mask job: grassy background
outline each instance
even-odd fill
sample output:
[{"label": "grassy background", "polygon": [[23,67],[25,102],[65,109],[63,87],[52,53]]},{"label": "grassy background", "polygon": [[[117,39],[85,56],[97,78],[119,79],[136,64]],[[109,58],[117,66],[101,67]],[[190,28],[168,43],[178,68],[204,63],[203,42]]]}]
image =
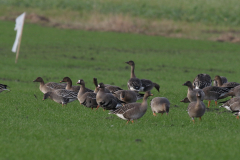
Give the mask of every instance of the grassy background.
[{"label": "grassy background", "polygon": [[133,16],[148,18],[168,19],[180,21],[196,22],[200,22],[208,24],[222,25],[229,26],[239,26],[240,20],[236,15],[240,15],[240,11],[239,6],[240,2],[237,0],[220,0],[194,0],[196,1],[188,0],[183,0],[179,1],[173,0],[153,0],[149,1],[145,0],[134,0],[130,1],[126,0],[65,0],[26,0],[22,1],[16,0],[0,0],[0,5],[13,6],[32,8],[39,8],[43,10],[56,9],[64,9],[75,10],[79,12],[96,12],[106,14],[129,14]]},{"label": "grassy background", "polygon": [[[0,21],[0,36],[3,40],[0,44],[0,55],[1,59],[0,82],[11,86],[11,92],[0,93],[0,144],[0,159],[115,159],[231,159],[236,158],[238,151],[238,143],[240,139],[238,135],[240,127],[239,121],[231,113],[217,107],[212,103],[210,108],[203,117],[202,123],[196,120],[196,124],[192,123],[186,111],[188,105],[178,102],[186,96],[187,88],[181,85],[188,80],[193,80],[198,73],[208,73],[212,78],[216,75],[226,76],[229,81],[239,81],[239,46],[235,44],[187,40],[144,35],[81,31],[77,30],[65,30],[53,28],[46,28],[32,24],[25,24],[18,64],[14,64],[15,54],[10,52],[15,38],[14,22]],[[79,78],[84,79],[88,88],[94,88],[92,78],[97,77],[99,82],[110,83],[127,89],[127,82],[130,76],[130,68],[124,62],[134,59],[136,66],[136,75],[140,78],[147,78],[161,85],[160,94],[155,89],[151,92],[155,95],[148,100],[158,96],[166,97],[171,101],[170,116],[153,116],[149,106],[147,113],[133,124],[125,125],[126,122],[101,110],[93,111],[80,105],[75,101],[62,108],[61,105],[50,100],[42,101],[43,95],[38,88],[40,84],[31,82],[40,75],[47,82],[52,81],[57,82],[67,75],[76,83]]]}]

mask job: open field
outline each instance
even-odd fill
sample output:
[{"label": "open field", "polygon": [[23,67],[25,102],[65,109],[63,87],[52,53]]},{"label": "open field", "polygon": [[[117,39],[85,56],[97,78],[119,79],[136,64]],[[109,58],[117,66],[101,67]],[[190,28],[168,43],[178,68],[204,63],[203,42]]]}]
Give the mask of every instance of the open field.
[{"label": "open field", "polygon": [[[193,124],[186,111],[187,105],[179,102],[186,96],[187,88],[181,85],[188,80],[192,81],[198,73],[208,73],[212,78],[216,75],[226,76],[229,81],[239,82],[240,76],[239,72],[240,50],[239,45],[227,43],[222,43],[196,40],[178,39],[143,35],[106,32],[93,32],[77,30],[67,30],[43,27],[32,24],[25,24],[18,64],[14,64],[15,54],[11,53],[11,48],[15,39],[14,22],[0,21],[1,31],[0,55],[1,59],[0,82],[10,86],[11,91],[0,93],[0,122],[1,126],[0,133],[0,159],[95,159],[212,159],[233,159],[237,157],[240,138],[239,136],[240,122],[229,112],[224,109],[216,107],[212,101],[210,109],[203,115],[202,122],[197,121]],[[94,89],[92,81],[93,77],[97,77],[99,82],[113,84],[127,89],[127,82],[130,76],[130,68],[123,62],[134,60],[136,64],[136,77],[149,79],[160,84],[161,88],[159,94],[156,90],[152,90],[153,95],[148,102],[154,97],[159,96],[167,97],[171,103],[169,116],[153,116],[149,106],[147,113],[133,124],[128,124],[114,115],[110,115],[100,109],[96,111],[85,108],[75,101],[64,107],[50,100],[42,101],[43,95],[38,88],[40,84],[31,82],[40,75],[47,82],[53,81],[57,82],[67,75],[76,83],[79,78],[84,79],[88,88]]]},{"label": "open field", "polygon": [[[198,0],[194,1],[188,0],[181,0],[180,2],[175,0],[154,0],[150,1],[142,0],[133,0],[131,1],[123,0],[58,0],[38,1],[40,0],[25,0],[20,2],[19,0],[0,0],[0,19],[9,20],[13,20],[18,15],[24,11],[28,13],[27,21],[34,23],[39,23],[54,27],[103,31],[109,31],[146,34],[149,35],[160,35],[168,37],[173,37],[208,40],[220,40],[225,41],[240,42],[240,34],[239,30],[240,20],[237,15],[240,15],[240,10],[239,8],[240,2],[237,0],[220,1],[216,0]],[[42,16],[48,19],[50,21],[41,21],[38,16]]]}]

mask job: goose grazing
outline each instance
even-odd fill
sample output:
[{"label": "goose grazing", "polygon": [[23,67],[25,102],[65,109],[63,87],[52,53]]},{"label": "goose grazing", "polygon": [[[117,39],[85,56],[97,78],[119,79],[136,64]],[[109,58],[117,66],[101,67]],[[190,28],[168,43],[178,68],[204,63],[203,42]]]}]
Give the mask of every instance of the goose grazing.
[{"label": "goose grazing", "polygon": [[[228,82],[227,78],[222,76],[220,76],[221,79],[223,84]],[[216,80],[213,80],[213,86],[218,86],[218,84]]]},{"label": "goose grazing", "polygon": [[204,115],[206,108],[204,104],[201,100],[201,97],[202,95],[200,91],[199,91],[196,93],[197,101],[191,102],[188,106],[187,110],[189,115],[192,119],[193,122],[195,123],[194,119],[195,117],[198,118],[198,116],[201,121],[201,117]]},{"label": "goose grazing", "polygon": [[198,74],[195,78],[193,82],[193,87],[196,89],[202,89],[206,87],[211,86],[211,81],[212,83],[211,77],[207,74]]},{"label": "goose grazing", "polygon": [[232,96],[239,97],[240,97],[240,85],[237,86],[233,88],[226,94],[225,95],[223,98],[230,96],[234,97]]},{"label": "goose grazing", "polygon": [[224,87],[208,86],[210,87],[206,87],[202,89],[205,94],[204,99],[204,100],[208,100],[208,108],[210,105],[211,100],[214,100],[216,105],[217,105],[217,100],[220,99],[222,98],[220,97],[224,97],[226,93],[227,94],[231,89],[231,87]]},{"label": "goose grazing", "polygon": [[240,113],[240,97],[237,97],[233,98],[228,101],[222,105],[218,107],[223,107],[230,111],[234,112],[238,112],[236,113],[237,117],[235,118],[239,119]]},{"label": "goose grazing", "polygon": [[154,116],[156,116],[156,113],[162,113],[160,114],[164,115],[162,114],[166,112],[167,116],[169,111],[170,105],[170,103],[168,99],[164,97],[156,97],[154,98],[153,98],[150,104],[152,111]]},{"label": "goose grazing", "polygon": [[[99,91],[97,78],[93,78],[93,82],[95,86],[95,88],[94,93],[97,93]],[[112,93],[106,88],[104,89],[105,93]]]},{"label": "goose grazing", "polygon": [[190,102],[197,101],[196,93],[199,92],[200,92],[201,96],[201,102],[203,100],[205,95],[203,91],[201,90],[203,89],[194,89],[192,83],[189,81],[185,82],[183,85],[188,87],[188,90],[187,97]]},{"label": "goose grazing", "polygon": [[115,92],[112,94],[120,100],[126,103],[132,103],[137,101],[138,100],[143,98],[144,94],[136,93],[135,91],[127,90],[119,90]]},{"label": "goose grazing", "polygon": [[92,108],[97,108],[97,104],[98,105],[96,101],[96,93],[91,92],[87,92],[86,87],[85,89],[85,84],[84,80],[80,79],[81,80],[78,80],[77,84],[80,84],[81,86],[77,97],[79,102],[86,107],[90,108],[94,109]]},{"label": "goose grazing", "polygon": [[6,88],[9,86],[2,84],[0,84],[0,93],[5,90],[11,91],[10,90]]},{"label": "goose grazing", "polygon": [[214,81],[216,81],[218,85],[218,87],[232,87],[233,88],[239,85],[240,85],[239,83],[235,82],[231,82],[223,83],[223,82],[220,76],[218,75],[216,75],[214,79]]},{"label": "goose grazing", "polygon": [[41,77],[37,77],[33,82],[40,82],[40,86],[39,88],[41,92],[45,94],[45,93],[50,92],[56,89],[64,89],[66,88],[66,84],[62,84],[53,82],[49,82],[45,84],[42,78]]},{"label": "goose grazing", "polygon": [[100,106],[101,107],[105,110],[105,109],[108,110],[115,110],[117,108],[122,106],[121,101],[114,96],[110,93],[106,93],[105,91],[105,87],[103,83],[99,83],[98,87],[99,89],[98,93],[97,91],[96,100],[98,105],[97,110]]},{"label": "goose grazing", "polygon": [[154,87],[156,88],[159,93],[160,86],[156,83],[153,83],[152,81],[145,79],[141,79],[141,80],[136,77],[134,71],[135,67],[135,63],[132,61],[127,61],[129,62],[124,62],[130,65],[131,67],[131,74],[130,78],[128,82],[128,89],[131,90],[139,92],[140,91],[144,92],[149,91]]},{"label": "goose grazing", "polygon": [[51,91],[53,92],[48,92],[44,94],[44,96],[43,100],[47,99],[48,97],[54,101],[58,103],[62,104],[62,106],[73,101],[77,99],[77,93],[73,91],[71,91],[64,89],[58,89],[56,90]]},{"label": "goose grazing", "polygon": [[119,108],[115,110],[110,111],[109,115],[110,114],[114,114],[121,118],[122,119],[127,120],[127,125],[129,121],[133,121],[131,122],[133,123],[135,119],[139,119],[140,118],[146,113],[148,104],[147,103],[147,98],[153,95],[149,92],[151,91],[146,91],[148,92],[145,92],[142,103],[130,103],[126,104],[122,107]]}]

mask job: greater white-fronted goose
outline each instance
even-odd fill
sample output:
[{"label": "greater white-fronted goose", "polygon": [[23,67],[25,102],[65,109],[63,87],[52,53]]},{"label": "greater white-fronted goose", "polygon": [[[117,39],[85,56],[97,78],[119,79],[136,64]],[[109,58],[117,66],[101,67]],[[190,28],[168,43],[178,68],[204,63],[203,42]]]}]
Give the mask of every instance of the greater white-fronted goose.
[{"label": "greater white-fronted goose", "polygon": [[134,71],[135,67],[135,63],[132,61],[127,61],[129,62],[124,62],[130,65],[131,67],[131,74],[130,78],[128,82],[128,89],[131,90],[139,92],[140,91],[144,92],[149,91],[154,87],[156,88],[159,93],[160,86],[156,83],[153,83],[152,81],[145,79],[138,79],[135,75]]},{"label": "greater white-fronted goose", "polygon": [[218,87],[232,87],[233,88],[239,85],[240,85],[239,83],[235,82],[231,82],[223,83],[221,77],[218,75],[216,75],[214,79],[214,81],[216,81],[218,85]]},{"label": "greater white-fronted goose", "polygon": [[199,92],[200,92],[201,96],[201,100],[203,100],[205,95],[203,91],[201,90],[203,89],[194,89],[192,83],[189,81],[185,82],[183,85],[188,87],[188,90],[187,97],[190,102],[197,101],[196,93]]},{"label": "greater white-fronted goose", "polygon": [[126,103],[132,103],[137,101],[138,100],[143,98],[144,94],[136,93],[135,91],[127,90],[119,90],[113,93],[114,97],[115,96],[120,100]]},{"label": "greater white-fronted goose", "polygon": [[237,97],[233,98],[228,101],[222,105],[218,107],[223,107],[230,111],[234,112],[238,112],[236,113],[237,117],[235,118],[239,119],[240,113],[240,97]]},{"label": "greater white-fronted goose", "polygon": [[148,104],[147,103],[147,98],[152,95],[149,90],[146,93],[145,91],[144,97],[142,103],[130,103],[126,104],[123,106],[115,110],[111,111],[110,110],[110,114],[114,114],[121,118],[122,119],[127,120],[127,124],[130,121],[134,122],[135,119],[139,119],[140,118],[146,113]]},{"label": "greater white-fronted goose", "polygon": [[[223,84],[228,82],[227,78],[223,76],[220,76],[221,79]],[[216,80],[213,80],[213,86],[218,86],[218,84]]]},{"label": "greater white-fronted goose", "polygon": [[231,87],[224,87],[208,86],[210,87],[206,87],[202,89],[205,94],[204,99],[204,100],[208,100],[208,108],[210,105],[211,100],[214,100],[216,105],[217,105],[217,100],[222,98],[219,97],[224,97],[224,95],[228,93],[231,89]]},{"label": "greater white-fronted goose", "polygon": [[193,87],[196,89],[202,89],[206,87],[211,86],[211,81],[212,83],[211,77],[207,74],[198,74],[195,78],[193,82]]},{"label": "greater white-fronted goose", "polygon": [[[97,78],[93,78],[93,82],[95,86],[95,88],[94,93],[97,93],[99,91]],[[106,88],[104,89],[105,93],[112,93]]]},{"label": "greater white-fronted goose", "polygon": [[73,91],[71,91],[64,89],[58,89],[56,90],[51,91],[53,92],[48,92],[44,94],[44,96],[43,100],[48,99],[46,98],[51,97],[49,98],[56,102],[62,104],[62,106],[73,101],[77,99],[77,93]]},{"label": "greater white-fronted goose", "polygon": [[169,110],[170,106],[170,103],[168,99],[164,97],[156,97],[152,99],[150,105],[154,116],[156,116],[156,113],[161,113],[163,116],[163,113],[166,113],[168,115]]},{"label": "greater white-fronted goose", "polygon": [[98,84],[99,91],[97,92],[96,99],[98,105],[97,109],[98,107],[102,107],[105,111],[105,109],[108,110],[115,110],[117,108],[122,106],[121,101],[110,93],[106,93],[105,91],[105,87],[103,83],[99,83],[99,86]]},{"label": "greater white-fronted goose", "polygon": [[86,107],[90,108],[94,109],[92,108],[97,108],[97,104],[98,105],[96,101],[96,93],[91,92],[87,92],[86,87],[85,89],[85,84],[84,80],[80,79],[81,80],[78,80],[77,84],[80,84],[81,86],[77,97],[79,102]]},{"label": "greater white-fronted goose", "polygon": [[9,86],[2,84],[0,84],[0,93],[5,90],[11,91],[10,90],[6,88]]},{"label": "greater white-fronted goose", "polygon": [[64,89],[66,88],[66,84],[57,83],[53,82],[49,82],[45,84],[42,78],[41,77],[37,77],[33,82],[40,82],[40,86],[39,88],[42,93],[45,93],[50,92],[56,89]]},{"label": "greater white-fronted goose", "polygon": [[196,93],[197,101],[191,102],[188,106],[187,110],[189,115],[192,119],[193,122],[195,123],[194,119],[195,117],[198,118],[198,116],[201,121],[201,118],[204,114],[206,109],[205,105],[201,100],[201,96],[202,96],[201,92],[198,92]]}]

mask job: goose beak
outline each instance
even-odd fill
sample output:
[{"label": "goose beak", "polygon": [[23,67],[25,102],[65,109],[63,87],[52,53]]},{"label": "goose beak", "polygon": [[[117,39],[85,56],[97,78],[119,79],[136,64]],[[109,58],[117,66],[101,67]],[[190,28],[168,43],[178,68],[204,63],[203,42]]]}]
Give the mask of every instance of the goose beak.
[{"label": "goose beak", "polygon": [[130,63],[128,62],[124,62],[128,64]]},{"label": "goose beak", "polygon": [[60,81],[61,84],[63,81]]},{"label": "goose beak", "polygon": [[153,96],[153,94],[150,94],[150,96]]}]

